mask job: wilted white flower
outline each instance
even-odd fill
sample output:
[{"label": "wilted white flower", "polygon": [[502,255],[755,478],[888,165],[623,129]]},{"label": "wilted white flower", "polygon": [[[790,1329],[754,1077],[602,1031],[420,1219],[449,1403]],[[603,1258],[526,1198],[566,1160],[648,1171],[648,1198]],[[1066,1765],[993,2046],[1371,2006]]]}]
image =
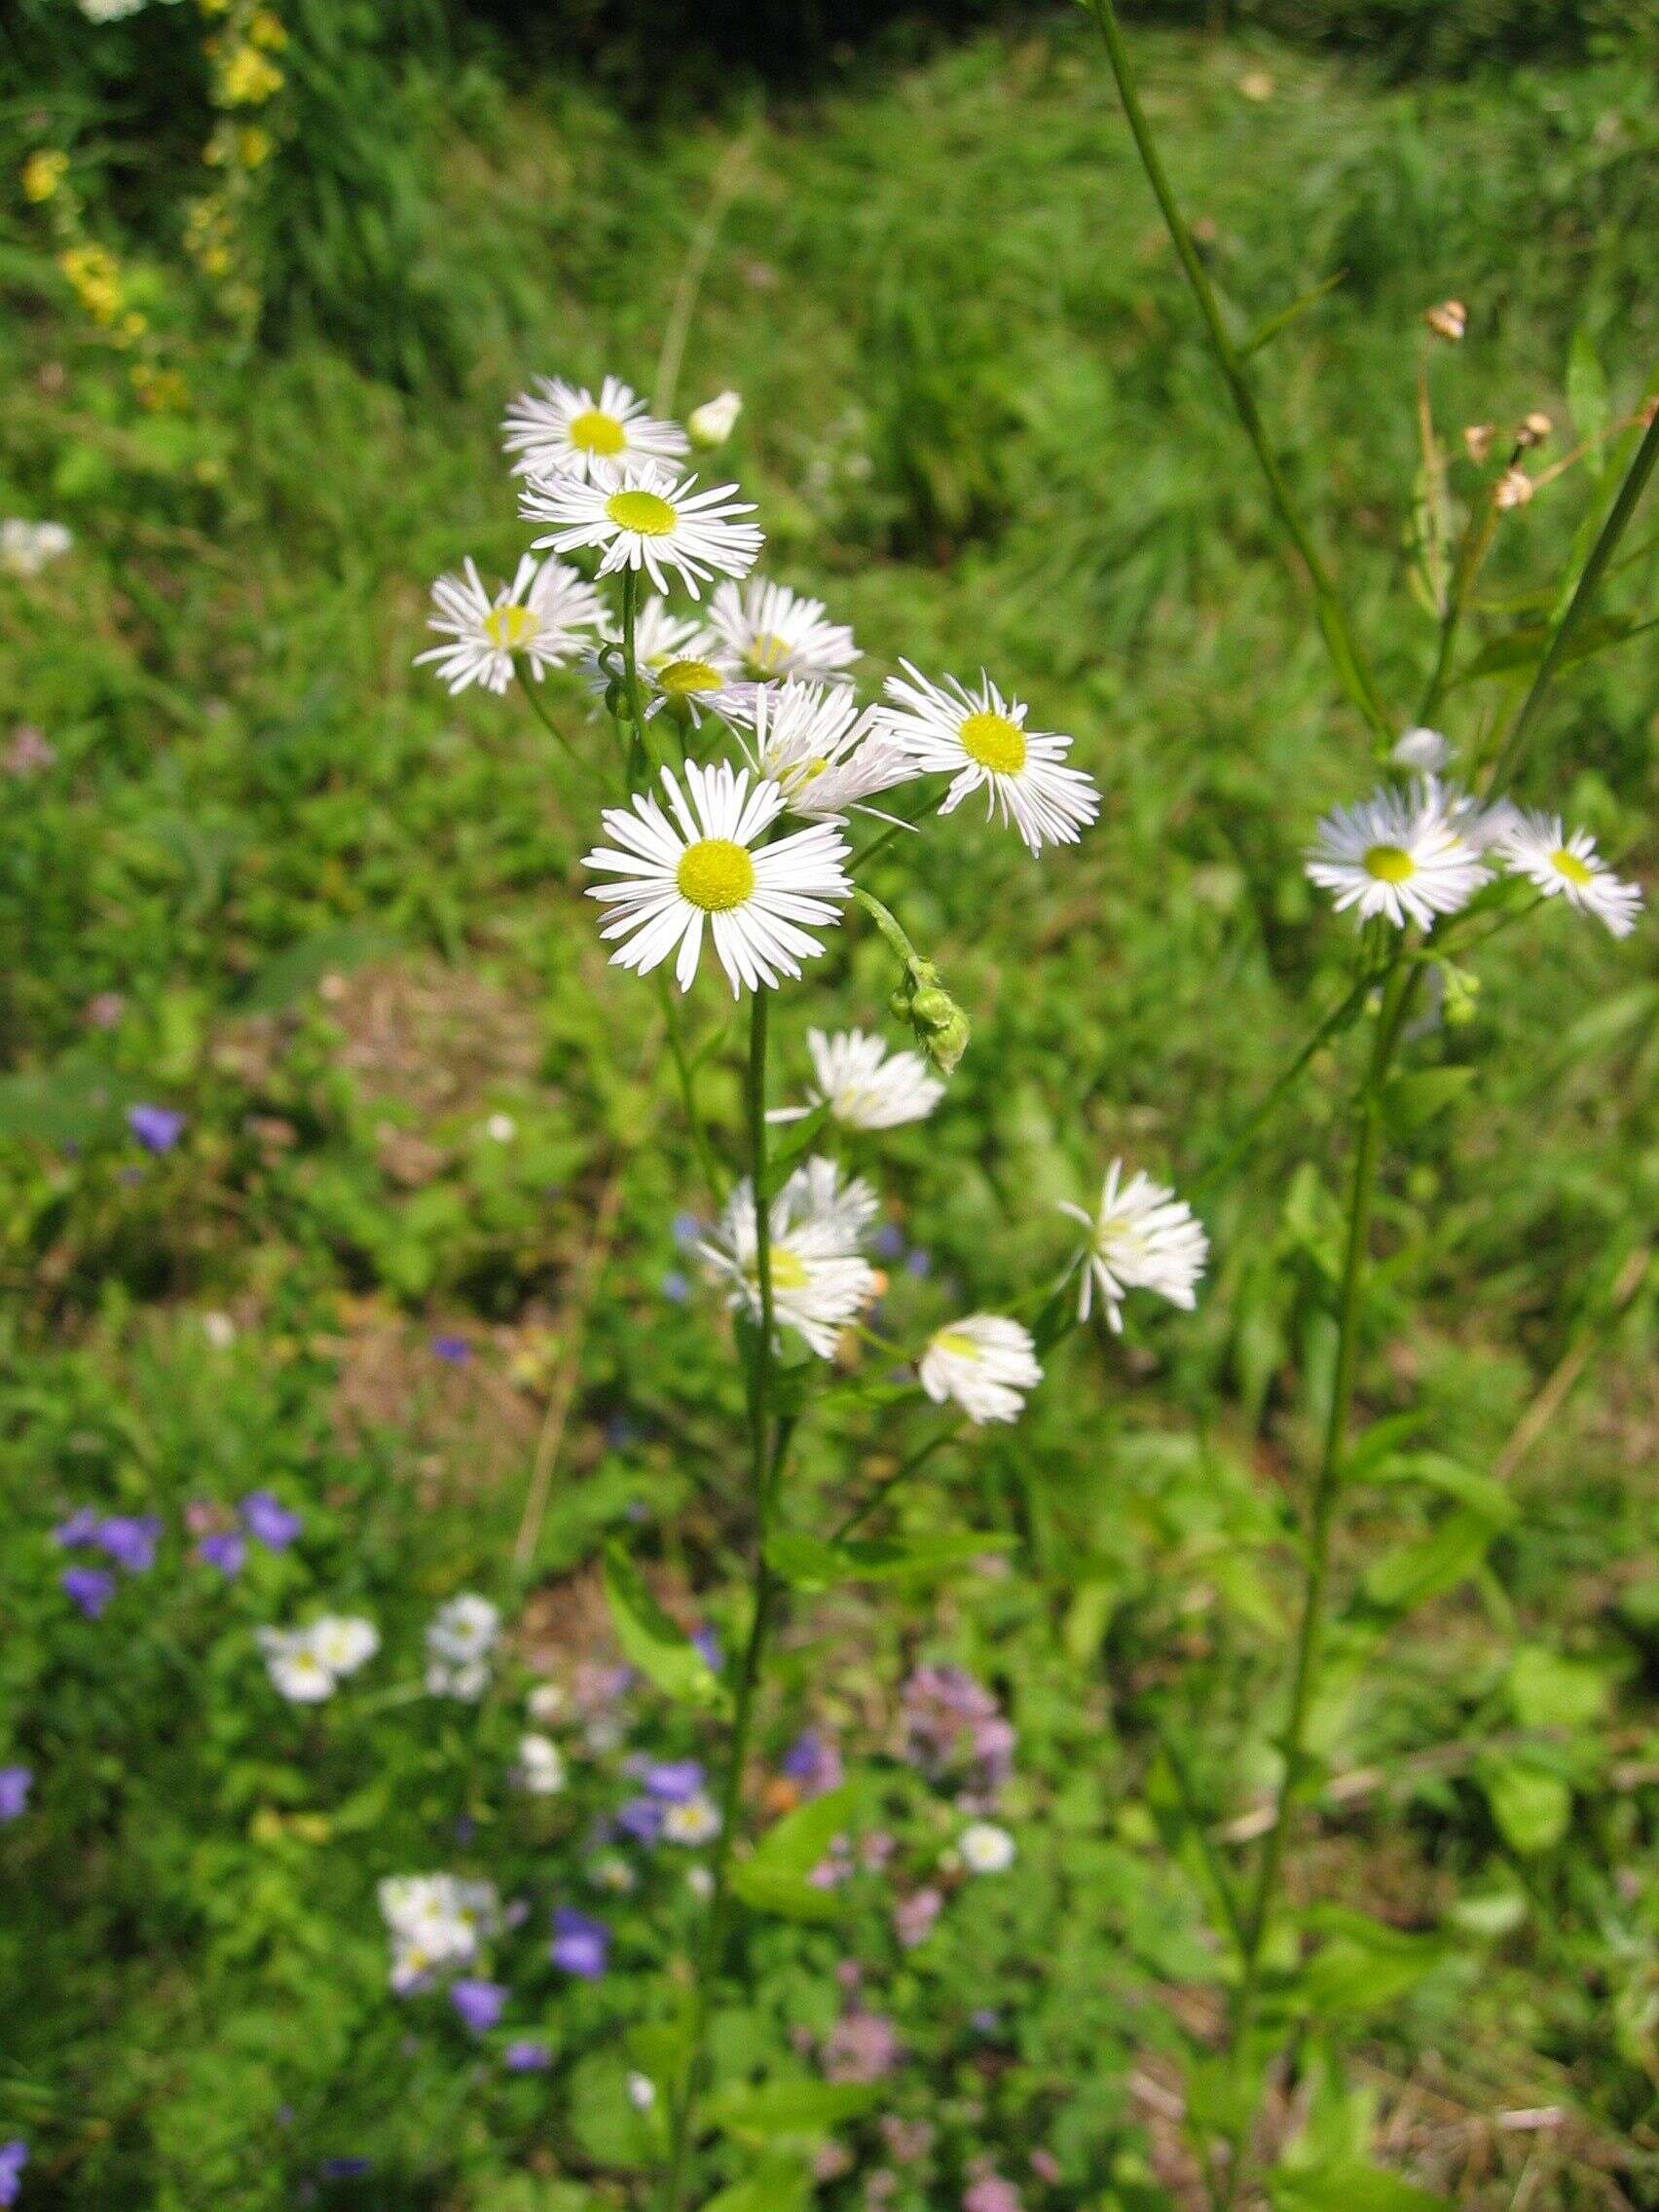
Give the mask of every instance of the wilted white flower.
[{"label": "wilted white flower", "polygon": [[735,390],[727,389],[691,411],[686,420],[692,445],[700,449],[715,449],[729,440],[743,408],[742,398]]},{"label": "wilted white flower", "polygon": [[618,380],[607,377],[597,401],[589,390],[556,379],[535,378],[536,394],[522,393],[510,404],[503,426],[504,449],[517,456],[516,474],[568,474],[584,481],[609,465],[672,462],[687,452],[687,437],[676,423],[651,418],[645,401]]},{"label": "wilted white flower", "polygon": [[860,656],[850,627],[829,621],[824,602],[801,596],[780,583],[756,578],[741,589],[729,582],[718,586],[710,603],[710,620],[751,682],[763,683],[787,680],[843,684],[851,682],[850,667]]},{"label": "wilted white flower", "polygon": [[611,960],[644,975],[677,952],[676,978],[683,992],[696,974],[706,924],[733,992],[776,985],[782,975],[798,977],[800,960],[820,955],[824,946],[807,929],[830,925],[853,889],[841,866],[847,847],[834,826],[816,826],[763,845],[758,841],[784,806],[782,792],[721,763],[706,768],[689,761],[684,768],[684,791],[670,769],[661,771],[673,821],[654,796],[635,794],[632,809],[607,809],[602,816],[603,831],[614,842],[587,854],[585,867],[622,880],[591,887],[587,895],[618,909],[601,931],[604,939],[623,940]]},{"label": "wilted white flower", "polygon": [[0,571],[22,577],[31,577],[72,549],[73,535],[64,526],[52,522],[37,523],[17,518],[0,521]]},{"label": "wilted white flower", "polygon": [[944,772],[954,777],[940,812],[946,815],[980,788],[987,792],[987,817],[996,812],[1014,826],[1034,855],[1048,842],[1075,842],[1099,811],[1099,796],[1089,776],[1063,764],[1072,745],[1068,737],[1025,730],[1026,705],[1005,698],[982,671],[977,688],[970,691],[952,676],[942,687],[928,681],[908,662],[902,662],[905,678],[888,678],[883,721],[907,744],[918,773]]},{"label": "wilted white flower", "polygon": [[719,1813],[705,1792],[700,1792],[684,1800],[664,1806],[661,1832],[666,1841],[683,1845],[699,1845],[710,1841],[720,1832]]},{"label": "wilted white flower", "polygon": [[1307,865],[1307,873],[1316,885],[1333,893],[1338,912],[1355,906],[1361,921],[1381,914],[1397,928],[1411,922],[1427,929],[1438,915],[1456,911],[1491,875],[1443,793],[1431,780],[1409,793],[1384,789],[1352,808],[1335,810],[1321,821]]},{"label": "wilted white flower", "polygon": [[1036,1358],[1034,1340],[1022,1324],[1006,1316],[977,1314],[952,1323],[935,1333],[919,1360],[919,1379],[928,1397],[937,1403],[956,1402],[975,1423],[1015,1420],[1022,1410],[1025,1395],[1042,1380],[1042,1370]]},{"label": "wilted white flower", "polygon": [[[838,1189],[833,1163],[816,1160],[790,1177],[769,1207],[769,1257],[775,1321],[795,1330],[819,1356],[831,1356],[840,1331],[875,1294],[874,1272],[857,1251],[857,1238],[873,1214],[876,1200],[868,1186],[858,1182]],[[716,1280],[729,1286],[728,1304],[757,1321],[761,1314],[756,1213],[752,1184],[746,1179],[734,1189],[712,1236],[697,1247]]]},{"label": "wilted white flower", "polygon": [[557,1745],[549,1738],[538,1733],[526,1733],[520,1738],[515,1775],[520,1788],[531,1795],[555,1795],[564,1788],[567,1778],[566,1761]]},{"label": "wilted white flower", "polygon": [[1529,880],[1547,897],[1564,896],[1570,904],[1600,919],[1614,937],[1624,938],[1633,931],[1643,902],[1640,889],[1615,877],[1597,854],[1595,837],[1582,829],[1566,835],[1561,818],[1536,811],[1520,814],[1503,836],[1501,850],[1509,867]]},{"label": "wilted white flower", "polygon": [[1089,1240],[1084,1251],[1079,1305],[1080,1319],[1088,1319],[1097,1284],[1113,1331],[1122,1331],[1121,1306],[1128,1289],[1148,1289],[1190,1311],[1196,1304],[1196,1286],[1207,1263],[1208,1237],[1189,1207],[1167,1187],[1153,1182],[1141,1171],[1124,1183],[1122,1161],[1113,1160],[1107,1171],[1095,1213],[1062,1200],[1059,1209],[1086,1227]]},{"label": "wilted white flower", "polygon": [[1415,773],[1437,774],[1452,757],[1452,747],[1441,733],[1430,728],[1419,726],[1407,730],[1394,744],[1390,756],[1394,765]]},{"label": "wilted white flower", "polygon": [[849,688],[790,682],[775,685],[757,684],[733,689],[720,708],[733,724],[749,724],[753,739],[739,738],[756,772],[782,789],[790,811],[813,819],[836,819],[857,806],[868,796],[913,779],[918,772],[907,745],[881,722],[877,709],[859,710]]},{"label": "wilted white flower", "polygon": [[1016,1854],[1014,1840],[1007,1828],[983,1820],[971,1823],[962,1832],[957,1847],[963,1864],[971,1871],[977,1873],[995,1873],[1005,1871],[1013,1864]]},{"label": "wilted white flower", "polygon": [[600,574],[644,570],[656,591],[667,591],[670,571],[677,571],[693,599],[699,596],[700,583],[716,573],[741,577],[753,567],[764,538],[758,527],[733,518],[754,512],[753,503],[731,498],[738,487],[728,484],[697,492],[695,475],[682,480],[649,464],[616,470],[597,463],[589,481],[574,475],[535,477],[521,496],[521,513],[527,520],[551,522],[556,527],[534,545],[559,552],[591,546],[601,549]]},{"label": "wilted white flower", "polygon": [[450,641],[416,655],[416,666],[430,662],[453,695],[475,683],[498,695],[507,691],[519,663],[537,682],[546,670],[573,660],[588,642],[583,633],[601,625],[605,611],[598,592],[571,568],[552,560],[538,564],[528,555],[521,560],[513,579],[490,597],[470,557],[463,563],[464,574],[439,576],[431,591],[435,611],[426,626]]},{"label": "wilted white flower", "polygon": [[830,1035],[813,1028],[806,1034],[816,1081],[808,1090],[806,1107],[776,1109],[768,1119],[781,1123],[803,1118],[821,1106],[828,1106],[831,1118],[846,1126],[868,1131],[887,1129],[929,1117],[944,1093],[945,1085],[930,1074],[923,1056],[911,1051],[889,1051],[882,1038],[856,1030]]},{"label": "wilted white flower", "polygon": [[[738,671],[735,660],[717,633],[695,618],[675,614],[663,600],[653,594],[643,599],[637,611],[635,631],[636,670],[645,699],[647,719],[670,705],[697,726],[705,710],[725,714],[728,691]],[[612,678],[596,652],[587,659],[588,680],[596,692],[605,692]],[[604,635],[610,645],[620,644],[620,631],[608,624]]]}]

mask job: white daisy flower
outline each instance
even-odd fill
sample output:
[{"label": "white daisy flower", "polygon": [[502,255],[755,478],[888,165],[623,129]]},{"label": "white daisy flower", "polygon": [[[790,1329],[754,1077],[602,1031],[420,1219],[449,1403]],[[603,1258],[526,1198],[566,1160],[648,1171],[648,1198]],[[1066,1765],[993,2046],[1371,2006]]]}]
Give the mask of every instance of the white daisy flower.
[{"label": "white daisy flower", "polygon": [[692,1847],[709,1842],[720,1832],[719,1813],[706,1793],[700,1792],[682,1802],[668,1804],[663,1810],[661,1833],[665,1841]]},{"label": "white daisy flower", "polygon": [[1393,764],[1414,773],[1436,774],[1451,760],[1453,750],[1448,740],[1439,732],[1425,726],[1415,726],[1404,733],[1393,746],[1390,756]]},{"label": "white daisy flower", "polygon": [[339,1680],[354,1673],[371,1660],[380,1647],[381,1636],[373,1623],[360,1617],[323,1616],[313,1623],[307,1633],[317,1657]]},{"label": "white daisy flower", "polygon": [[645,403],[616,378],[607,377],[597,401],[590,390],[556,379],[535,378],[536,393],[522,393],[510,404],[503,425],[503,449],[518,456],[514,473],[567,475],[585,481],[606,466],[672,462],[688,452],[688,438],[677,424],[648,416]]},{"label": "white daisy flower", "polygon": [[434,663],[437,675],[454,695],[475,683],[498,695],[505,692],[521,660],[533,679],[574,658],[586,642],[579,634],[603,622],[603,604],[596,590],[568,566],[552,560],[538,564],[528,555],[521,560],[513,580],[490,597],[470,557],[463,563],[464,574],[439,576],[431,591],[435,611],[426,626],[451,641],[415,655],[415,664]]},{"label": "white daisy flower", "polygon": [[1431,927],[1436,916],[1456,911],[1491,875],[1470,836],[1476,832],[1472,818],[1457,819],[1464,811],[1430,780],[1408,793],[1384,789],[1350,809],[1336,809],[1321,820],[1305,869],[1311,881],[1334,894],[1338,912],[1354,907],[1361,921],[1382,914],[1394,927]]},{"label": "white daisy flower", "polygon": [[567,1708],[569,1701],[566,1691],[561,1684],[551,1681],[537,1682],[527,1698],[527,1709],[532,1719],[541,1723],[549,1722],[559,1717]]},{"label": "white daisy flower", "polygon": [[1519,814],[1502,840],[1502,854],[1510,868],[1531,881],[1546,897],[1565,896],[1570,904],[1602,921],[1613,936],[1622,938],[1632,933],[1644,901],[1639,888],[1614,876],[1597,854],[1595,836],[1581,829],[1567,836],[1561,817],[1529,811]]},{"label": "white daisy flower", "polygon": [[919,1378],[926,1393],[935,1403],[956,1402],[975,1423],[1015,1420],[1022,1410],[1024,1397],[1042,1379],[1032,1335],[1017,1321],[1004,1316],[977,1314],[952,1323],[934,1334],[919,1361]]},{"label": "white daisy flower", "polygon": [[921,1054],[910,1051],[889,1052],[882,1038],[856,1030],[830,1035],[813,1028],[806,1035],[816,1080],[805,1107],[778,1109],[767,1118],[778,1123],[801,1119],[825,1105],[833,1120],[849,1127],[869,1131],[882,1130],[928,1118],[943,1095],[945,1085],[933,1076]]},{"label": "white daisy flower", "polygon": [[730,484],[695,491],[696,476],[681,479],[648,464],[616,469],[597,465],[590,480],[555,474],[534,479],[521,496],[521,514],[528,520],[553,522],[555,529],[534,542],[537,550],[601,547],[600,575],[643,568],[656,591],[667,591],[669,572],[677,571],[691,598],[698,598],[700,582],[717,573],[740,577],[753,567],[764,538],[758,527],[733,519],[754,512],[754,504],[729,498],[738,488]]},{"label": "white daisy flower", "polygon": [[461,1593],[440,1607],[425,1630],[427,1651],[434,1657],[461,1663],[487,1658],[499,1637],[500,1611],[493,1603],[476,1593]]},{"label": "white daisy flower", "polygon": [[331,1696],[337,1686],[337,1677],[317,1652],[308,1630],[286,1631],[261,1628],[256,1637],[272,1683],[281,1697],[295,1703],[319,1703]]},{"label": "white daisy flower", "polygon": [[[676,615],[662,599],[653,595],[644,599],[637,611],[635,641],[636,664],[641,684],[648,699],[645,711],[647,720],[667,705],[682,712],[698,727],[704,711],[725,712],[725,699],[738,671],[735,659],[715,632],[695,618]],[[595,692],[604,693],[611,680],[596,651],[585,660],[588,679]],[[620,631],[608,622],[603,635],[610,645],[620,644]]]},{"label": "white daisy flower", "polygon": [[492,1883],[442,1874],[387,1878],[380,1883],[377,1894],[382,1915],[393,1942],[392,1988],[400,1994],[422,1986],[437,1969],[450,1970],[469,1964],[501,1924],[498,1895]]},{"label": "white daisy flower", "polygon": [[851,628],[829,621],[824,602],[800,596],[778,582],[754,579],[742,589],[728,582],[717,587],[710,604],[710,618],[751,682],[763,683],[787,679],[843,684],[852,682],[848,670],[860,656]]},{"label": "white daisy flower", "polygon": [[739,686],[727,693],[721,709],[733,725],[749,725],[753,741],[739,734],[743,749],[759,775],[780,786],[791,811],[811,819],[837,819],[867,796],[912,779],[918,773],[907,745],[881,722],[877,709],[860,711],[849,688],[789,681],[780,684]]},{"label": "white daisy flower", "polygon": [[1084,1251],[1079,1307],[1079,1320],[1088,1320],[1097,1284],[1112,1331],[1122,1331],[1121,1306],[1128,1289],[1148,1289],[1190,1311],[1196,1304],[1196,1286],[1207,1264],[1208,1236],[1186,1203],[1167,1187],[1154,1183],[1141,1171],[1124,1183],[1122,1161],[1114,1159],[1106,1173],[1099,1204],[1093,1215],[1075,1204],[1061,1200],[1059,1209],[1087,1228],[1089,1240]]},{"label": "white daisy flower", "polygon": [[781,790],[723,763],[706,767],[688,761],[683,770],[684,790],[670,769],[660,774],[673,820],[654,796],[635,793],[632,809],[606,809],[602,830],[613,842],[585,856],[584,866],[622,880],[589,887],[589,896],[618,909],[602,930],[603,938],[624,940],[611,959],[644,975],[678,951],[676,977],[682,992],[696,974],[706,924],[734,994],[800,975],[799,962],[822,953],[822,943],[807,931],[832,924],[853,888],[842,867],[847,846],[835,826],[817,825],[762,846],[757,842],[785,805]]},{"label": "white daisy flower", "polygon": [[882,711],[884,722],[907,744],[919,773],[946,772],[954,778],[940,811],[948,815],[972,793],[983,788],[988,793],[987,820],[994,811],[1013,824],[1034,855],[1048,842],[1075,842],[1100,810],[1098,793],[1089,776],[1063,764],[1072,743],[1068,737],[1025,730],[1026,705],[1005,698],[983,671],[973,692],[952,677],[941,687],[927,681],[909,662],[902,662],[906,678],[889,678],[885,687],[891,705]]},{"label": "white daisy flower", "polygon": [[1005,1871],[1014,1864],[1016,1854],[1014,1839],[1007,1829],[993,1823],[981,1820],[973,1822],[964,1829],[958,1840],[958,1852],[963,1863],[970,1871],[977,1873],[996,1873]]},{"label": "white daisy flower", "polygon": [[520,1788],[531,1795],[555,1795],[565,1788],[567,1777],[566,1761],[558,1746],[545,1735],[533,1732],[522,1735],[519,1742],[515,1778]]},{"label": "white daisy flower", "polygon": [[[828,1175],[804,1169],[790,1177],[771,1204],[769,1256],[775,1321],[795,1330],[819,1357],[832,1356],[840,1331],[876,1293],[876,1273],[856,1250],[857,1237],[874,1211],[874,1195],[862,1183],[837,1193],[832,1163],[814,1161],[809,1167],[829,1170]],[[761,1313],[756,1214],[752,1184],[746,1179],[735,1188],[712,1235],[696,1247],[716,1281],[729,1286],[727,1304],[758,1320]]]}]

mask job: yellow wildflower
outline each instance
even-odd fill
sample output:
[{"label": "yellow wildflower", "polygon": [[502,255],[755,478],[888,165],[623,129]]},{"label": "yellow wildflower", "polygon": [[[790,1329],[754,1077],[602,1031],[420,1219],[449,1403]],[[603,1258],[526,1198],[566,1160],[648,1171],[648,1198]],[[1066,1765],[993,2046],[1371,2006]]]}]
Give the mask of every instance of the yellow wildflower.
[{"label": "yellow wildflower", "polygon": [[68,158],[62,151],[42,149],[31,154],[23,164],[21,173],[22,190],[26,199],[32,203],[39,203],[50,200],[57,191],[68,168]]}]

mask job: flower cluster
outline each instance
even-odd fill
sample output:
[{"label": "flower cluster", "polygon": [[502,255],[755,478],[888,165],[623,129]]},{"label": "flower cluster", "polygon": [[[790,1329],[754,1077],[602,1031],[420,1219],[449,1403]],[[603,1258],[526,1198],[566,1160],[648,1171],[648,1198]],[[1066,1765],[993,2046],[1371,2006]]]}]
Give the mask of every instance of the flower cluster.
[{"label": "flower cluster", "polygon": [[428,1694],[476,1703],[490,1685],[490,1659],[500,1635],[500,1611],[492,1602],[477,1594],[463,1592],[442,1605],[425,1630],[426,1663],[425,1685]]},{"label": "flower cluster", "polygon": [[502,1918],[498,1893],[490,1882],[441,1873],[390,1877],[379,1883],[379,1904],[392,1943],[391,1988],[400,1995],[427,1988],[438,1974],[456,1972],[475,1963],[483,1946],[500,1930]]},{"label": "flower cluster", "polygon": [[359,1671],[380,1650],[380,1632],[365,1618],[328,1614],[295,1630],[260,1629],[256,1637],[274,1688],[290,1703],[316,1704],[330,1698],[341,1681]]}]

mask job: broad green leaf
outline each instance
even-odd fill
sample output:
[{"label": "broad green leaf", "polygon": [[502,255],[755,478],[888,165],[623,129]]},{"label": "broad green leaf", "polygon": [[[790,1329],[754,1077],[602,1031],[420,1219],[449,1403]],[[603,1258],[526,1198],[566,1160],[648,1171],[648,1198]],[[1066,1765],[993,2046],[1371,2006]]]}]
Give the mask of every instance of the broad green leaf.
[{"label": "broad green leaf", "polygon": [[1342,1474],[1344,1482],[1356,1483],[1373,1479],[1404,1440],[1421,1427],[1424,1416],[1417,1413],[1406,1413],[1385,1418],[1374,1423],[1349,1450],[1343,1463]]},{"label": "broad green leaf", "polygon": [[1487,1519],[1494,1530],[1508,1526],[1516,1519],[1518,1509],[1508,1490],[1499,1482],[1440,1452],[1399,1453],[1378,1469],[1374,1479],[1388,1483],[1418,1484],[1456,1499],[1462,1505]]},{"label": "broad green leaf", "polygon": [[1449,2201],[1393,2173],[1359,2159],[1343,2159],[1303,2166],[1280,2165],[1267,2175],[1268,2189],[1276,2212],[1450,2212]]},{"label": "broad green leaf", "polygon": [[604,1588],[622,1656],[670,1697],[706,1708],[717,1703],[721,1695],[719,1680],[696,1647],[655,1602],[637,1567],[617,1544],[610,1544],[604,1556]]},{"label": "broad green leaf", "polygon": [[61,1145],[67,1142],[86,1144],[119,1135],[126,1107],[138,1102],[144,1093],[135,1079],[87,1059],[68,1056],[52,1067],[0,1079],[0,1139]]},{"label": "broad green leaf", "polygon": [[1453,1066],[1421,1070],[1392,1078],[1383,1091],[1383,1107],[1391,1128],[1398,1135],[1410,1137],[1426,1125],[1432,1119],[1458,1102],[1475,1079],[1474,1068]]},{"label": "broad green leaf", "polygon": [[629,2096],[629,2069],[619,2057],[598,2051],[581,2060],[572,2071],[566,2095],[569,2129],[586,2157],[598,2165],[625,2171],[652,2168],[662,2157],[664,2131],[661,2101],[642,2112]]},{"label": "broad green leaf", "polygon": [[1449,1591],[1472,1574],[1482,1562],[1494,1531],[1488,1516],[1462,1507],[1450,1513],[1427,1534],[1401,1547],[1375,1563],[1364,1578],[1364,1593],[1375,1605],[1402,1612]]},{"label": "broad green leaf", "polygon": [[1475,1774],[1500,1834],[1520,1856],[1532,1856],[1552,1849],[1566,1834],[1571,1820],[1572,1791],[1563,1777],[1541,1765],[1521,1758],[1493,1756],[1482,1761]]},{"label": "broad green leaf", "polygon": [[1316,2015],[1373,2012],[1394,2002],[1440,1963],[1447,1947],[1440,1937],[1398,1931],[1364,1915],[1338,1908],[1326,1908],[1307,1915],[1307,1924],[1326,1933],[1327,1939],[1297,1973],[1296,1990]]},{"label": "broad green leaf", "polygon": [[[1550,625],[1529,624],[1488,643],[1459,669],[1453,680],[1454,686],[1491,677],[1519,677],[1529,674],[1540,663],[1554,631]],[[1586,617],[1566,644],[1557,667],[1562,670],[1619,645],[1652,626],[1652,620],[1641,620],[1634,613],[1620,612]]]},{"label": "broad green leaf", "polygon": [[769,2136],[820,2133],[871,2110],[887,2093],[875,2084],[834,2083],[804,2076],[729,2088],[711,2097],[703,2111],[710,2125],[727,2133],[763,2139]]},{"label": "broad green leaf", "polygon": [[753,1908],[802,1921],[823,1921],[838,1916],[842,1906],[836,1892],[814,1886],[808,1878],[823,1860],[835,1836],[845,1831],[864,1794],[865,1783],[857,1778],[787,1814],[764,1834],[753,1855],[732,1864],[728,1875],[733,1892]]},{"label": "broad green leaf", "polygon": [[811,2172],[808,2160],[798,2154],[775,2151],[762,2156],[752,2173],[725,2188],[704,2205],[701,2212],[803,2212],[811,2196]]},{"label": "broad green leaf", "polygon": [[1581,1730],[1599,1718],[1605,1710],[1609,1689],[1606,1674],[1592,1662],[1570,1659],[1539,1644],[1527,1644],[1516,1652],[1509,1674],[1508,1690],[1518,1722],[1525,1728]]}]

